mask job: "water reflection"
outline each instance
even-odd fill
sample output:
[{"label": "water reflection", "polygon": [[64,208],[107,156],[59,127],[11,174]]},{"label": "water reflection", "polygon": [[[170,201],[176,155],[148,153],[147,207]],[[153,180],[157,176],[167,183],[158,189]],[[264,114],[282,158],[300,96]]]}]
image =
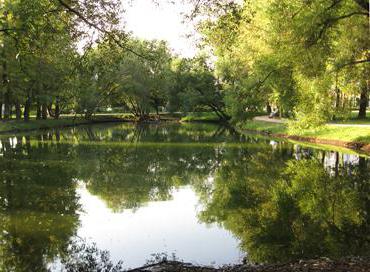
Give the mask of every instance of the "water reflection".
[{"label": "water reflection", "polygon": [[171,192],[173,199],[169,201],[160,201],[150,202],[140,209],[127,209],[121,212],[113,212],[97,197],[93,196],[82,187],[79,191],[84,204],[83,208],[86,212],[80,217],[81,225],[77,235],[85,238],[90,242],[96,242],[99,248],[109,248],[113,260],[123,259],[125,267],[139,267],[154,253],[165,253],[169,255],[174,254],[180,258],[189,262],[199,262],[203,264],[210,264],[221,265],[227,263],[241,261],[243,255],[238,249],[238,242],[230,233],[214,225],[200,224],[197,215],[199,209],[197,196],[190,187],[186,186]]},{"label": "water reflection", "polygon": [[241,153],[241,150],[229,149],[220,168],[216,170],[214,183],[202,198],[206,204],[199,217],[204,221],[222,223],[225,228],[230,230],[240,239],[242,249],[248,253],[248,259],[253,262],[277,262],[322,256],[336,257],[369,254],[370,250],[370,218],[368,212],[370,208],[370,186],[369,161],[362,156],[299,148],[297,146],[291,149],[287,148],[266,152]]},{"label": "water reflection", "polygon": [[67,249],[76,236],[89,238],[100,247],[111,251],[113,259],[123,259],[127,266],[141,265],[153,253],[174,251],[183,259],[204,264],[216,261],[220,264],[237,261],[240,249],[246,252],[249,260],[257,262],[271,262],[319,256],[363,255],[369,253],[370,229],[370,160],[355,154],[346,154],[303,147],[282,142],[239,135],[227,128],[210,125],[168,125],[146,126],[117,125],[113,126],[89,126],[0,139],[0,240],[0,267],[22,270],[32,267],[39,271],[46,270],[48,263],[69,253]]},{"label": "water reflection", "polygon": [[[46,147],[43,143],[31,147],[28,136],[24,139],[20,137],[1,142],[1,152],[3,156],[0,160],[0,246],[0,270],[11,271],[46,271],[46,265],[60,252],[67,248],[70,239],[76,232],[78,225],[78,216],[76,212],[79,207],[78,199],[73,178],[76,174],[75,168],[68,166],[68,162],[64,161],[58,154],[58,147],[54,144],[50,144]],[[44,159],[47,155],[48,160]]]}]

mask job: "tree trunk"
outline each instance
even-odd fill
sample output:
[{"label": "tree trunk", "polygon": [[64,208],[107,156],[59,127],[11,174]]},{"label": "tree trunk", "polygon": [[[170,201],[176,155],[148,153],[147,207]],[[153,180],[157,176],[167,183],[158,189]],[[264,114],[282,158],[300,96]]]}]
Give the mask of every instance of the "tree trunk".
[{"label": "tree trunk", "polygon": [[30,117],[30,113],[31,101],[30,97],[27,97],[27,99],[25,103],[24,112],[24,121],[29,121]]},{"label": "tree trunk", "polygon": [[272,110],[271,106],[269,102],[267,102],[266,107],[267,114],[270,115],[272,111]]},{"label": "tree trunk", "polygon": [[11,115],[11,105],[9,103],[8,95],[6,94],[5,96],[6,100],[5,98],[4,109],[4,118],[5,120],[10,119]]},{"label": "tree trunk", "polygon": [[335,89],[335,112],[332,117],[332,120],[336,120],[337,116],[337,113],[339,113],[340,107],[340,98],[341,98],[340,94],[340,90],[337,86]]},{"label": "tree trunk", "polygon": [[340,107],[340,93],[341,95],[340,90],[339,88],[336,88],[336,98],[335,107],[338,111]]},{"label": "tree trunk", "polygon": [[358,119],[365,119],[366,117],[366,111],[368,104],[369,100],[368,93],[368,88],[367,84],[364,85],[361,91],[361,92],[359,104],[359,108]]},{"label": "tree trunk", "polygon": [[37,108],[36,119],[39,120],[40,120],[42,115],[41,114],[41,106],[39,102],[37,102]]},{"label": "tree trunk", "polygon": [[19,102],[16,102],[15,106],[16,120],[21,120],[21,107]]},{"label": "tree trunk", "polygon": [[10,104],[9,89],[7,69],[7,64],[5,56],[5,51],[3,51],[3,56],[4,60],[2,64],[3,71],[2,72],[2,81],[4,88],[4,119],[9,119],[10,115]]},{"label": "tree trunk", "polygon": [[3,105],[4,104],[0,103],[0,120],[2,120],[2,113]]},{"label": "tree trunk", "polygon": [[278,106],[277,108],[279,116],[279,118],[282,118],[283,116],[283,110],[281,106]]},{"label": "tree trunk", "polygon": [[42,119],[45,120],[48,118],[48,111],[47,106],[46,104],[42,104],[41,109],[41,111]]},{"label": "tree trunk", "polygon": [[56,137],[56,141],[59,142],[60,140],[60,130],[58,129],[57,128],[55,133]]},{"label": "tree trunk", "polygon": [[55,115],[55,114],[52,108],[53,104],[52,106],[52,102],[50,105],[47,105],[48,116],[53,117],[54,119]]},{"label": "tree trunk", "polygon": [[60,115],[60,109],[59,98],[57,97],[56,99],[55,112],[54,118],[57,119],[59,119]]},{"label": "tree trunk", "polygon": [[268,103],[270,102],[267,102],[266,109],[268,115],[270,115],[272,113],[272,109],[270,104]]}]

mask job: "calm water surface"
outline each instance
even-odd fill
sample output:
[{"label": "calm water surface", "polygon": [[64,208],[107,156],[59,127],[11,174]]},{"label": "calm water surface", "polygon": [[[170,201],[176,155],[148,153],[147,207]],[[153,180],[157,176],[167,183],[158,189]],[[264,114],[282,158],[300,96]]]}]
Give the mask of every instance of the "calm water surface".
[{"label": "calm water surface", "polygon": [[120,125],[89,126],[0,139],[0,271],[31,271],[59,270],[67,264],[85,256],[90,249],[106,250],[114,262],[122,260],[125,268],[141,266],[155,254],[166,254],[188,262],[206,265],[221,265],[241,262],[243,257],[252,262],[268,262],[286,261],[319,256],[337,257],[349,255],[368,255],[370,251],[370,160],[363,156],[310,148],[253,136],[239,135],[225,128],[212,125],[162,125],[140,126]]}]

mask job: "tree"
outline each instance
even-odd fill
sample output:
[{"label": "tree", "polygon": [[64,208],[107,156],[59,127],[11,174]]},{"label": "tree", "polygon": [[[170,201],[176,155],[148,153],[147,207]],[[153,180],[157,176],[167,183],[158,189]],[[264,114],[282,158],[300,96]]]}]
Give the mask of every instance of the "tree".
[{"label": "tree", "polygon": [[228,115],[225,111],[224,94],[218,81],[214,75],[213,70],[207,62],[205,56],[199,56],[192,59],[184,59],[179,61],[174,67],[175,77],[177,79],[173,88],[180,93],[177,97],[182,101],[183,108],[187,111],[196,111],[203,108],[214,112],[220,119],[225,121],[229,119]]},{"label": "tree", "polygon": [[[367,30],[369,13],[366,4],[360,1],[348,0],[330,1],[312,1],[308,3],[292,0],[255,3],[245,2],[241,5],[232,4],[220,5],[217,11],[207,10],[211,18],[201,23],[200,28],[204,36],[204,42],[211,47],[217,57],[216,70],[226,86],[229,107],[234,117],[245,118],[241,113],[252,110],[260,109],[267,104],[269,109],[273,103],[281,113],[290,115],[299,120],[292,125],[316,126],[330,119],[341,109],[346,109],[345,100],[339,101],[342,93],[349,95],[360,95],[360,117],[366,114],[368,83],[366,78],[370,63],[368,53],[370,48]],[[314,82],[315,90],[309,85]],[[340,104],[344,107],[334,106]]]}]

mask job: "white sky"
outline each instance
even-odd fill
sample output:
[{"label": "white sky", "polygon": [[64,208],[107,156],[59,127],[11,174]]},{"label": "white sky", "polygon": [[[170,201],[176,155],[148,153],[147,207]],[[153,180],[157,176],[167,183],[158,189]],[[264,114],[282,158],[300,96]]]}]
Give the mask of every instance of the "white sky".
[{"label": "white sky", "polygon": [[177,53],[185,57],[191,57],[195,55],[197,49],[193,38],[188,38],[185,36],[193,31],[193,27],[190,23],[184,24],[182,13],[190,10],[189,5],[183,4],[181,0],[176,0],[176,4],[171,4],[166,1],[168,0],[159,0],[160,5],[156,5],[152,0],[132,0],[132,4],[127,4],[127,0],[122,0],[124,8],[126,11],[123,17],[125,24],[125,29],[132,32],[134,36],[145,39],[150,39],[166,40],[171,48]]}]

